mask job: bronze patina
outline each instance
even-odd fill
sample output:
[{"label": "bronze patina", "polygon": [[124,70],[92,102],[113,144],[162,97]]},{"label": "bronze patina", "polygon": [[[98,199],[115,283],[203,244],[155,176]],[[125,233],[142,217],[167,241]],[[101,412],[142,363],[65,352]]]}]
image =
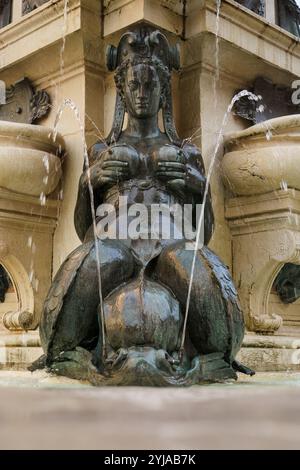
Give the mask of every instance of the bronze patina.
[{"label": "bronze patina", "polygon": [[1,28],[8,25],[11,21],[12,7],[12,0],[0,0],[0,28]]},{"label": "bronze patina", "polygon": [[238,3],[242,5],[251,10],[257,14],[261,15],[259,16],[264,16],[265,14],[265,0],[237,0]]},{"label": "bronze patina", "polygon": [[[113,127],[105,142],[97,142],[89,151],[89,170],[85,169],[80,177],[74,221],[77,232],[82,243],[64,262],[54,280],[46,300],[40,327],[41,338],[45,356],[36,366],[45,364],[53,373],[89,380],[94,384],[127,385],[187,385],[236,378],[236,370],[252,373],[235,360],[244,336],[244,322],[236,291],[227,267],[207,246],[212,236],[214,219],[210,191],[206,200],[204,216],[204,245],[197,252],[184,347],[181,351],[182,332],[194,251],[187,248],[187,240],[165,237],[162,230],[154,240],[143,234],[136,238],[98,239],[95,244],[92,215],[94,210],[99,224],[101,210],[104,204],[111,204],[120,218],[120,197],[127,198],[128,208],[137,203],[149,207],[162,202],[165,206],[190,204],[195,218],[197,204],[202,204],[206,183],[203,160],[199,149],[188,141],[181,140],[175,129],[172,109],[171,86],[171,72],[179,69],[179,52],[176,46],[171,47],[164,34],[147,26],[141,26],[123,35],[117,47],[110,46],[107,55],[108,70],[114,71],[117,93]],[[100,258],[103,319],[99,313],[101,302],[99,295],[97,269],[97,254]],[[163,132],[158,126],[158,114],[162,110]],[[128,116],[127,128],[123,130],[125,112]]]}]

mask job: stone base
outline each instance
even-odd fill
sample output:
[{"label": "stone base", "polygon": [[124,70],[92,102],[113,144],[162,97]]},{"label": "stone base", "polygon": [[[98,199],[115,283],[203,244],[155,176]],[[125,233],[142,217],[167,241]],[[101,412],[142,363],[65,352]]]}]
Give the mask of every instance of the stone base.
[{"label": "stone base", "polygon": [[300,371],[300,337],[284,336],[268,336],[252,334],[247,334],[245,337],[242,349],[239,353],[237,359],[245,365],[258,372],[289,371]]},{"label": "stone base", "polygon": [[30,364],[43,354],[42,348],[40,346],[40,340],[37,332],[22,332],[14,334],[0,334],[0,370],[26,370]]}]

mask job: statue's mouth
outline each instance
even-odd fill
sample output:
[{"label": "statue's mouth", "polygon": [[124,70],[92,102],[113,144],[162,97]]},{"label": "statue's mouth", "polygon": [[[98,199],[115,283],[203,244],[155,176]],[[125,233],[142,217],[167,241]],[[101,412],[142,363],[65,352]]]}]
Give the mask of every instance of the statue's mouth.
[{"label": "statue's mouth", "polygon": [[142,109],[144,109],[148,107],[148,101],[138,101],[136,104],[137,108]]}]

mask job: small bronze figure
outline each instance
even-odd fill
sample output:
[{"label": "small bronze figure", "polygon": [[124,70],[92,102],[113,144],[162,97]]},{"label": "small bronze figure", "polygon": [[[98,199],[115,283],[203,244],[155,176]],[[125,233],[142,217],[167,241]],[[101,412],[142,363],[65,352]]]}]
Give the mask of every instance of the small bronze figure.
[{"label": "small bronze figure", "polygon": [[[47,367],[55,373],[88,380],[95,384],[134,385],[187,385],[236,377],[236,370],[252,373],[234,360],[241,346],[244,334],[244,322],[236,291],[227,268],[207,246],[213,231],[213,215],[210,192],[206,201],[204,221],[204,247],[197,252],[190,302],[184,351],[179,351],[182,338],[182,327],[191,273],[194,251],[187,249],[187,240],[165,235],[162,228],[165,216],[161,216],[157,237],[150,237],[150,224],[136,237],[122,237],[119,233],[116,239],[99,237],[96,244],[92,213],[95,209],[97,227],[103,218],[103,207],[114,207],[119,222],[121,218],[120,198],[126,198],[128,209],[128,226],[132,221],[130,210],[134,204],[149,208],[162,203],[166,208],[174,204],[181,208],[187,203],[193,208],[192,217],[195,222],[197,205],[202,205],[206,183],[205,172],[201,154],[197,147],[178,138],[173,119],[170,78],[172,70],[179,68],[179,53],[177,47],[171,47],[163,34],[148,26],[141,26],[123,35],[117,48],[110,46],[107,57],[108,70],[114,70],[117,90],[116,106],[112,130],[105,142],[98,142],[91,149],[89,155],[90,170],[85,169],[80,179],[75,216],[75,226],[82,243],[64,262],[54,280],[45,303],[40,330]],[[99,297],[97,267],[97,255],[99,255],[103,305]],[[158,114],[161,109],[164,131],[159,130]],[[127,128],[122,131],[125,112],[128,116]],[[176,231],[175,215],[171,220],[172,232]],[[103,308],[104,324],[99,314],[99,304]]]},{"label": "small bronze figure", "polygon": [[239,3],[247,8],[248,8],[257,14],[258,14],[261,16],[265,16],[265,0],[235,0]]},{"label": "small bronze figure", "polygon": [[281,300],[285,304],[290,304],[296,302],[300,297],[300,266],[292,263],[286,263],[282,268],[276,278],[274,282],[274,286]]},{"label": "small bronze figure", "polygon": [[12,7],[12,0],[0,0],[0,28],[1,28],[8,25],[11,21]]},{"label": "small bronze figure", "polygon": [[300,9],[296,1],[297,0],[276,0],[277,8],[277,14],[278,22],[279,26],[280,26],[296,36],[300,38]]}]

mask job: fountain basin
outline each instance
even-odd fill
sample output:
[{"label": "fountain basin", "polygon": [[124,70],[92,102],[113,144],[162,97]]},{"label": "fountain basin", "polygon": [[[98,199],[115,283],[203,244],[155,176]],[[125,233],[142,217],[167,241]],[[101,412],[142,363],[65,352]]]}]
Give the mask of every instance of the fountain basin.
[{"label": "fountain basin", "polygon": [[224,139],[225,153],[222,164],[222,175],[226,186],[236,195],[249,195],[266,193],[274,190],[291,188],[300,189],[300,114],[275,118],[253,126],[243,131],[227,134]]},{"label": "fountain basin", "polygon": [[62,173],[60,155],[63,142],[59,135],[54,143],[52,139],[53,131],[46,127],[34,125],[0,121],[0,187],[15,192],[33,196],[47,195],[54,191],[61,177]]}]

